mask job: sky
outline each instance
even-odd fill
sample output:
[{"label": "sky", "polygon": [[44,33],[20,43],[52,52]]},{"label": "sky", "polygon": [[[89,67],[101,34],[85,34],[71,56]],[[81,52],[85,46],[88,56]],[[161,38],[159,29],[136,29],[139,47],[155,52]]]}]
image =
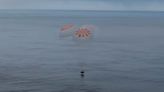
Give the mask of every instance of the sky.
[{"label": "sky", "polygon": [[0,9],[47,9],[64,10],[129,10],[150,11],[164,11],[164,0],[0,0]]}]

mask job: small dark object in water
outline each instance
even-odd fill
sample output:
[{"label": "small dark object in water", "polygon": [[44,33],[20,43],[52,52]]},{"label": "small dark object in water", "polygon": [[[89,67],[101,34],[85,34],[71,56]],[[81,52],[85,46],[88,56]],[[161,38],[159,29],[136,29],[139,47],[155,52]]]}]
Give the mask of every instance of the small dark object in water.
[{"label": "small dark object in water", "polygon": [[82,79],[83,77],[84,79],[84,73],[85,73],[83,69],[80,73],[82,74],[80,74]]},{"label": "small dark object in water", "polygon": [[84,78],[84,74],[81,74],[81,78]]},{"label": "small dark object in water", "polygon": [[80,73],[84,74],[84,70],[83,69]]}]

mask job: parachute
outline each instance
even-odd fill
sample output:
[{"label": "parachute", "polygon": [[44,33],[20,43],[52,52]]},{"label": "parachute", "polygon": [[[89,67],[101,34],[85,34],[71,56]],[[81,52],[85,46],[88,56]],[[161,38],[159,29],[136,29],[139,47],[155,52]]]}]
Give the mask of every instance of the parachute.
[{"label": "parachute", "polygon": [[73,33],[75,29],[75,26],[72,24],[65,24],[65,25],[61,27],[59,35],[61,37],[68,37],[72,36]]},{"label": "parachute", "polygon": [[93,36],[93,32],[95,29],[95,27],[91,25],[83,25],[79,27],[76,26],[72,24],[65,24],[65,25],[61,27],[59,36],[64,38],[67,37],[71,37],[75,40],[84,41],[90,40]]},{"label": "parachute", "polygon": [[79,28],[78,30],[74,32],[74,38],[81,40],[86,40],[91,38],[91,31],[89,29],[85,28]]}]

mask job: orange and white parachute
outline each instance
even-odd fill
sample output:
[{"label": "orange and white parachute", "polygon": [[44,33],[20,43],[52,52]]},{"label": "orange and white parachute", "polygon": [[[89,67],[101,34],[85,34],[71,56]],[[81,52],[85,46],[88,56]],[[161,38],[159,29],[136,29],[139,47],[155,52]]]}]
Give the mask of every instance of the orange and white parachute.
[{"label": "orange and white parachute", "polygon": [[95,26],[91,25],[83,25],[80,27],[78,27],[72,24],[65,24],[65,25],[61,27],[59,36],[63,38],[68,37],[73,37],[74,40],[79,40],[83,41],[81,40],[85,41],[91,39],[93,36],[93,31],[95,30]]},{"label": "orange and white parachute", "polygon": [[88,40],[92,38],[93,34],[92,30],[93,32],[93,28],[91,28],[91,26],[84,25],[82,26],[77,30],[74,32],[74,38],[78,40]]},{"label": "orange and white parachute", "polygon": [[72,36],[73,33],[76,28],[73,24],[65,24],[65,25],[61,27],[60,32],[60,37],[67,37]]}]

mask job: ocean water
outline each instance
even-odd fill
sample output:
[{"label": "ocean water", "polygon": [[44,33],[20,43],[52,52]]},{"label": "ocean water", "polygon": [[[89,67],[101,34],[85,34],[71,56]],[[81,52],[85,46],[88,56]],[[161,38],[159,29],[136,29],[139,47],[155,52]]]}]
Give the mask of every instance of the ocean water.
[{"label": "ocean water", "polygon": [[[135,12],[131,11],[127,12],[111,11],[64,11],[42,10],[1,10],[0,13],[0,92],[163,92],[164,90],[164,12]],[[86,43],[84,42],[76,42],[71,38],[59,38],[59,30],[61,26],[68,23],[72,23],[78,26],[85,24],[91,24],[96,26],[96,32],[95,30],[93,39]],[[85,77],[81,79],[80,72],[81,68],[85,70]]]}]

